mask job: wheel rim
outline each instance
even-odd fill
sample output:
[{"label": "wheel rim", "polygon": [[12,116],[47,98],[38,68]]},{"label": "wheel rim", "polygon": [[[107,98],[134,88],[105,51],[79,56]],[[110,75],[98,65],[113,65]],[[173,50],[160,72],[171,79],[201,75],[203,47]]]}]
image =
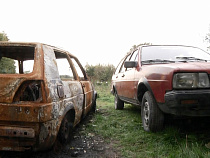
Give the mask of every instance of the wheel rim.
[{"label": "wheel rim", "polygon": [[143,111],[144,109],[144,123],[147,128],[149,124],[150,113],[150,110],[148,101],[146,101],[144,107]]}]

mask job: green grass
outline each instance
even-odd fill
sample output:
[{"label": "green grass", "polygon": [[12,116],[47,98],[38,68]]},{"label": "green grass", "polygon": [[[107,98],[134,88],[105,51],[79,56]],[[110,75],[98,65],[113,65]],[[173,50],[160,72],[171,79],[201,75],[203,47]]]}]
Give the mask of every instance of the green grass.
[{"label": "green grass", "polygon": [[124,110],[114,110],[114,97],[110,93],[110,86],[101,85],[96,87],[99,97],[97,100],[97,111],[93,118],[92,122],[87,125],[86,129],[88,133],[94,133],[101,136],[108,142],[112,142],[115,148],[120,152],[122,157],[135,158],[146,158],[144,157],[163,158],[165,157],[170,158],[178,158],[176,157],[185,158],[205,158],[210,157],[210,144],[206,145],[210,142],[210,132],[209,123],[201,123],[198,121],[195,123],[186,123],[182,120],[176,120],[172,119],[167,121],[165,129],[161,132],[155,133],[149,133],[144,131],[142,125],[140,117],[140,108],[135,107],[128,104],[125,104]]}]

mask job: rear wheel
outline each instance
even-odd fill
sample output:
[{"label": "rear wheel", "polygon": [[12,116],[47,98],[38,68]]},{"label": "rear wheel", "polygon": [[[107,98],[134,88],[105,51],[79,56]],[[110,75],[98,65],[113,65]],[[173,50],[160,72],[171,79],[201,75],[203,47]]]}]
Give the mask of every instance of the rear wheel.
[{"label": "rear wheel", "polygon": [[155,100],[152,95],[148,90],[144,95],[142,100],[141,113],[142,122],[144,130],[150,132],[148,131],[155,132],[159,131],[163,129],[164,121],[164,115],[162,111],[159,108]]},{"label": "rear wheel", "polygon": [[124,107],[124,102],[121,100],[120,99],[117,94],[116,92],[115,94],[115,109],[118,110],[122,110]]},{"label": "rear wheel", "polygon": [[58,135],[58,138],[61,143],[67,143],[69,141],[72,134],[73,128],[73,123],[72,123],[69,115],[67,114],[62,121]]}]

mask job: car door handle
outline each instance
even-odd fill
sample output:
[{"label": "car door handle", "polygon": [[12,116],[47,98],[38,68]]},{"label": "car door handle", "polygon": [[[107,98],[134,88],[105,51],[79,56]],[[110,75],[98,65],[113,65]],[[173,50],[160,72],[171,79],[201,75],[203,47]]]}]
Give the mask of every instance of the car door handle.
[{"label": "car door handle", "polygon": [[124,74],[121,76],[124,77],[126,75]]}]

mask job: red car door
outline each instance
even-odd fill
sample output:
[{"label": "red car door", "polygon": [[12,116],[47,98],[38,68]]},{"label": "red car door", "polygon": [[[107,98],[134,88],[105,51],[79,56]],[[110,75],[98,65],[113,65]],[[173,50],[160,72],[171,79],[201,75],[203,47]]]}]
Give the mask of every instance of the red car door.
[{"label": "red car door", "polygon": [[[135,81],[135,77],[136,67],[131,68],[127,68],[123,67],[124,68],[124,72],[122,69],[121,77],[122,77],[120,85],[121,87],[121,96],[126,100],[129,102],[135,102],[135,97],[136,99],[135,95],[137,90],[137,86]],[[132,54],[127,57],[125,61],[136,61],[138,60],[137,56],[138,52],[138,50],[137,50],[132,53]]]}]

